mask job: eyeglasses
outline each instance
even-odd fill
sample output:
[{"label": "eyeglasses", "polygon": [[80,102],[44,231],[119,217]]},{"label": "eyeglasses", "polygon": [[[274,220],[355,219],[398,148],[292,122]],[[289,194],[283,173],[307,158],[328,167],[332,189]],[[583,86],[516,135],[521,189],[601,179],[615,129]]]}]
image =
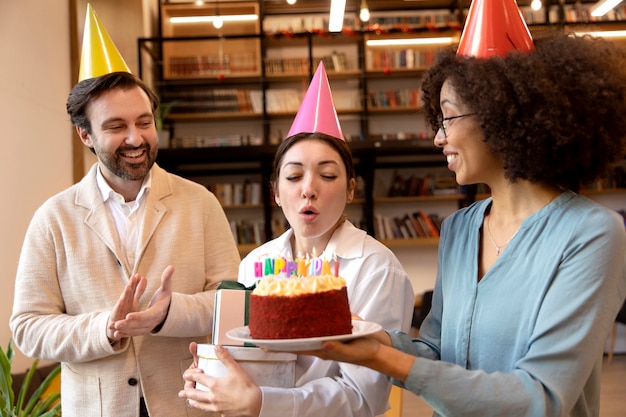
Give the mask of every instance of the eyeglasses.
[{"label": "eyeglasses", "polygon": [[443,118],[439,121],[438,128],[442,130],[445,138],[446,136],[446,139],[448,135],[446,130],[449,128],[449,121],[463,117],[475,115],[477,113],[468,113],[466,114],[460,115],[444,118]]}]

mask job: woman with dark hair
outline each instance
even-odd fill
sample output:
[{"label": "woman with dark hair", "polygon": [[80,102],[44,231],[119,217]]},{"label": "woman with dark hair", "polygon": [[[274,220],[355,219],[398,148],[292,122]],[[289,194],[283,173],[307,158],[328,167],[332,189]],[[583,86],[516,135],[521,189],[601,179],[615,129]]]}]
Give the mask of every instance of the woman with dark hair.
[{"label": "woman with dark hair", "polygon": [[[255,284],[254,263],[268,255],[295,259],[298,255],[317,254],[328,259],[336,257],[340,266],[339,274],[346,280],[351,312],[363,319],[392,328],[410,329],[414,299],[414,294],[406,273],[392,251],[348,221],[344,216],[345,206],[353,200],[356,182],[354,166],[350,150],[341,133],[332,101],[325,102],[323,97],[330,98],[328,83],[322,65],[313,80],[288,136],[280,145],[274,159],[272,181],[275,201],[281,208],[290,226],[286,232],[252,251],[240,264],[238,280],[247,286]],[[315,416],[336,417],[381,415],[385,412],[391,385],[384,375],[363,367],[323,360],[299,354],[296,364],[296,388],[258,387],[223,348],[216,347],[217,356],[229,370],[228,376],[213,379],[194,367],[185,372],[186,385],[180,395],[189,399],[190,406],[232,416]],[[196,382],[210,388],[208,393],[194,388]],[[316,95],[321,88],[326,94]],[[311,99],[316,105],[309,105]]]},{"label": "woman with dark hair", "polygon": [[[434,144],[441,149],[459,184],[488,184],[492,196],[457,212],[443,222],[438,256],[439,260],[431,311],[420,328],[418,340],[398,331],[383,332],[347,343],[326,341],[315,356],[367,366],[391,377],[394,383],[422,397],[441,416],[598,416],[603,349],[614,320],[626,294],[626,236],[622,219],[614,212],[572,191],[602,175],[611,161],[625,156],[626,120],[626,53],[608,42],[587,37],[559,36],[524,44],[510,35],[514,24],[502,18],[489,23],[504,25],[506,51],[482,43],[469,48],[465,32],[457,52],[442,51],[422,82],[426,118],[435,132]],[[514,0],[474,1],[477,8],[490,6],[492,12],[506,4],[516,9]],[[476,29],[473,13],[471,8],[466,28]]]}]

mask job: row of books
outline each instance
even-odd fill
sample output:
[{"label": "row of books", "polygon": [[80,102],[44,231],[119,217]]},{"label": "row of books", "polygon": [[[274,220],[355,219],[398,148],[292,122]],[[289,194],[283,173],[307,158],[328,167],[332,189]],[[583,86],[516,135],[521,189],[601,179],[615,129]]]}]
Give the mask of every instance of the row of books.
[{"label": "row of books", "polygon": [[[626,5],[618,5],[614,7],[602,16],[591,16],[591,9],[594,4],[587,4],[585,5],[580,2],[573,4],[567,4],[551,6],[548,12],[548,16],[549,22],[555,23],[561,21],[561,16],[564,21],[568,23],[580,23],[610,21],[622,21],[626,20]],[[527,24],[543,24],[547,23],[545,9],[534,10],[530,7],[520,7],[520,10]],[[562,11],[558,9],[562,7]]]},{"label": "row of books", "polygon": [[[315,14],[292,15],[269,15],[264,18],[263,23],[264,30],[268,34],[291,33],[318,32],[323,32],[327,31],[329,14]],[[344,17],[343,28],[355,30],[361,26],[357,16],[346,14]]]},{"label": "row of books", "polygon": [[339,52],[333,51],[332,55],[326,55],[320,58],[314,58],[314,69],[318,66],[320,61],[322,61],[326,70],[330,72],[334,71],[337,72],[345,71],[349,69],[349,65],[348,61],[347,56],[344,52]]},{"label": "row of books", "polygon": [[423,177],[419,177],[415,175],[411,175],[407,177],[395,172],[387,194],[388,197],[399,197],[403,196],[452,195],[460,193],[460,189],[454,178],[450,176],[439,176],[428,174]]},{"label": "row of books", "polygon": [[413,28],[434,27],[446,27],[452,24],[456,24],[455,16],[446,10],[431,10],[411,14],[394,12],[387,14],[372,14],[371,18],[369,22],[369,27],[373,29]]},{"label": "row of books", "polygon": [[368,140],[373,141],[393,141],[416,140],[415,145],[421,147],[426,147],[431,148],[433,145],[432,139],[426,132],[422,131],[423,132],[404,132],[382,133],[370,133],[368,139]]},{"label": "row of books", "polygon": [[[169,90],[163,93],[163,101],[175,103],[171,110],[171,114],[205,113],[240,112],[250,112],[261,114],[263,110],[263,94],[261,90],[238,89],[217,89],[187,89]],[[268,89],[265,93],[267,113],[296,112],[302,101],[303,95],[302,90],[291,88],[283,89]]]},{"label": "row of books", "polygon": [[267,241],[265,234],[265,229],[263,221],[229,220],[232,235],[236,244],[253,244],[260,245]]},{"label": "row of books", "polygon": [[308,57],[296,57],[292,58],[265,58],[265,74],[272,75],[288,73],[297,74],[309,74],[309,61]]},{"label": "row of books", "polygon": [[[163,93],[163,102],[174,103],[171,109],[171,114],[204,113],[233,112],[250,112],[254,110],[253,104],[251,100],[252,90],[228,88],[230,89],[188,88],[185,89],[168,90]],[[260,94],[259,90],[255,91]]]},{"label": "row of books", "polygon": [[434,57],[434,51],[430,50],[409,49],[395,50],[375,50],[369,49],[366,54],[366,68],[369,70],[394,69],[416,69],[425,68],[432,65]]},{"label": "row of books", "polygon": [[253,51],[244,51],[235,53],[225,54],[221,56],[208,55],[186,56],[182,56],[170,57],[167,63],[170,76],[177,77],[202,76],[214,76],[222,74],[231,74],[257,72],[259,67],[256,53]]},{"label": "row of books", "polygon": [[368,104],[373,108],[385,108],[408,107],[416,107],[420,106],[420,89],[411,89],[405,88],[403,89],[374,91],[368,92]]},{"label": "row of books", "polygon": [[242,146],[258,146],[263,144],[263,139],[261,136],[243,135],[235,134],[231,135],[195,136],[173,137],[170,142],[171,148],[196,148]]},{"label": "row of books", "polygon": [[[290,88],[286,88],[284,89],[269,89],[265,91],[266,107],[266,111],[269,113],[296,113],[302,103],[303,95],[301,90]],[[253,112],[260,113],[263,111],[263,96],[261,91],[251,91],[249,95]]]},{"label": "row of books", "polygon": [[442,218],[435,214],[426,214],[423,210],[419,210],[413,213],[407,213],[402,216],[395,217],[385,216],[379,214],[375,215],[375,219],[374,226],[376,239],[405,239],[426,238],[439,237],[440,233]]},{"label": "row of books", "polygon": [[[563,5],[563,10],[565,21],[569,23],[604,21],[621,21],[626,20],[626,5],[619,5],[612,8],[609,12],[602,16],[591,16],[591,10],[593,5],[584,6],[579,2],[573,5]],[[550,8],[549,17],[551,22],[558,22],[559,9],[555,7]]]},{"label": "row of books", "polygon": [[[265,58],[265,72],[269,75],[285,74],[286,73],[307,75],[310,69],[308,57],[294,57],[290,58]],[[316,69],[320,61],[323,61],[326,70],[329,71],[341,72],[349,69],[349,65],[347,55],[343,52],[338,52],[334,51],[332,54],[319,57],[313,59],[314,68]]]},{"label": "row of books", "polygon": [[246,205],[259,205],[262,203],[261,192],[261,182],[246,181],[242,183],[217,183],[211,184],[207,187],[217,198],[220,203],[223,207]]}]

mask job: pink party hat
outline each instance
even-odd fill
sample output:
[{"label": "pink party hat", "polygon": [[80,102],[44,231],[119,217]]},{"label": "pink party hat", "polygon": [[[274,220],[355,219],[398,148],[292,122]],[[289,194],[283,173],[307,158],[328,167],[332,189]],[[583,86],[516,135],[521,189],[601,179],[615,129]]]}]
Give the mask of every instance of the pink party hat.
[{"label": "pink party hat", "polygon": [[488,58],[492,56],[504,56],[514,50],[529,52],[535,47],[529,30],[517,5],[515,0],[473,0],[468,15],[460,41],[457,53],[458,56],[471,56],[479,58]]},{"label": "pink party hat", "polygon": [[339,122],[332,96],[326,72],[323,64],[321,60],[319,65],[306,93],[302,103],[287,136],[289,137],[299,133],[323,133],[345,141]]},{"label": "pink party hat", "polygon": [[88,79],[115,72],[131,72],[115,45],[101,23],[92,7],[88,3],[83,36],[81,58],[78,82]]}]

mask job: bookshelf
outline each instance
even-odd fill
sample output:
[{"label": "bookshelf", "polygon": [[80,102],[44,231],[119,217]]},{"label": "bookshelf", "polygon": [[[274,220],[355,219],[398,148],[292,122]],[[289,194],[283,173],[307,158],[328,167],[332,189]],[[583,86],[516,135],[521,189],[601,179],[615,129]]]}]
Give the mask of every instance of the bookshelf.
[{"label": "bookshelf", "polygon": [[[376,231],[377,217],[402,218],[419,210],[442,217],[486,194],[458,189],[444,195],[388,195],[391,180],[398,171],[406,178],[442,177],[446,173],[444,157],[432,145],[432,134],[424,124],[419,103],[420,78],[430,64],[434,50],[458,42],[465,10],[451,9],[373,12],[368,26],[361,25],[355,13],[347,12],[342,33],[326,33],[326,14],[313,12],[283,13],[267,3],[253,1],[225,2],[219,1],[220,14],[254,14],[259,18],[251,21],[227,23],[219,30],[206,23],[173,24],[171,18],[215,14],[215,2],[201,6],[173,3],[161,4],[160,31],[158,37],[138,39],[139,75],[152,84],[164,103],[174,103],[164,123],[171,133],[171,148],[159,150],[158,163],[166,169],[211,187],[229,187],[232,199],[245,184],[261,184],[260,201],[239,203],[226,197],[223,204],[236,236],[250,226],[257,240],[252,243],[242,235],[238,240],[241,253],[246,254],[259,241],[274,237],[286,227],[281,211],[273,203],[269,188],[269,179],[274,151],[288,130],[319,60],[324,60],[344,134],[351,143],[360,184],[359,196],[347,209],[348,218],[399,252],[407,248],[437,248],[437,236],[387,235]],[[566,20],[554,24],[558,11],[553,4],[547,13],[526,17],[534,33],[555,30],[583,30],[590,27],[624,27],[624,7],[607,21],[595,22],[571,11],[574,5],[567,5]],[[447,38],[443,44],[390,45],[379,41],[431,40]],[[622,187],[610,192],[623,197],[626,190]]]}]

